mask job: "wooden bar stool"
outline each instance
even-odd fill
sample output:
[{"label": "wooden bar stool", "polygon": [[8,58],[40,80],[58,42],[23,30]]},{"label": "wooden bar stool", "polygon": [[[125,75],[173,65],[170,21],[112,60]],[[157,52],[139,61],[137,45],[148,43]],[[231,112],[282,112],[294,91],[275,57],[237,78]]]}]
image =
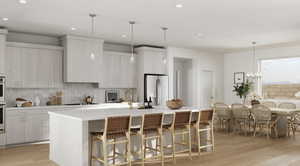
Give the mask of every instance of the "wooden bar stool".
[{"label": "wooden bar stool", "polygon": [[[164,129],[172,134],[172,150],[173,162],[176,163],[176,160],[177,154],[181,154],[185,152],[188,152],[189,154],[189,158],[192,159],[191,142],[191,119],[192,115],[191,111],[185,111],[183,112],[176,112],[173,117],[173,120],[171,126],[164,126]],[[187,146],[187,149],[176,151],[176,145],[180,145]],[[181,136],[181,140],[180,142],[176,142],[176,136],[177,136],[179,135]],[[186,141],[185,136],[187,136],[187,140]]]},{"label": "wooden bar stool", "polygon": [[[93,165],[93,161],[97,161],[101,163],[105,166],[112,165],[131,165],[130,141],[130,135],[131,117],[129,116],[124,116],[120,117],[109,117],[105,119],[105,123],[104,130],[103,132],[92,132],[91,135],[92,142],[91,149],[91,156],[92,164],[90,165]],[[104,157],[98,157],[94,155],[93,154],[95,146],[95,143],[99,143],[100,141],[102,144],[103,152],[102,150],[103,156]],[[116,145],[119,144],[124,144],[126,145],[125,149],[125,153],[116,152]],[[109,152],[107,150],[109,145],[113,145],[113,152],[112,156],[109,156]],[[116,158],[120,157],[125,161],[120,163],[116,163]],[[108,163],[112,160],[112,164]]]},{"label": "wooden bar stool", "polygon": [[[196,130],[196,137],[197,141],[198,155],[200,155],[201,151],[201,149],[205,149],[206,148],[211,147],[214,152],[214,136],[213,127],[214,111],[212,110],[203,110],[199,112],[197,120],[193,125],[193,126]],[[205,132],[208,134],[208,139],[206,140],[207,144],[203,145],[201,143],[201,133],[202,133]]]},{"label": "wooden bar stool", "polygon": [[[135,133],[141,137],[141,145],[140,152],[138,152],[141,158],[141,162],[139,162],[143,165],[146,163],[151,163],[160,162],[162,166],[164,165],[164,158],[163,145],[162,132],[163,116],[162,112],[157,114],[145,114],[142,119],[142,124],[140,130]],[[155,140],[155,147],[147,146],[147,142],[151,140]],[[153,155],[154,156],[148,157],[146,156],[152,151]],[[131,153],[135,153],[137,152],[133,152]]]}]

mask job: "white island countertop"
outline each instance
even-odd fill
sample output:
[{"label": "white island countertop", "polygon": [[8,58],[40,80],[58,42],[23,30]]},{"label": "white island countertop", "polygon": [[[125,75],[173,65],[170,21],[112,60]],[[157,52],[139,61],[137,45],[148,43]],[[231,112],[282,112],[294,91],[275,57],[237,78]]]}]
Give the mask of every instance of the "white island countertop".
[{"label": "white island countertop", "polygon": [[98,107],[80,108],[76,108],[72,110],[60,111],[59,112],[55,111],[50,111],[48,112],[50,115],[66,117],[67,118],[75,119],[83,121],[98,120],[105,119],[106,117],[119,116],[124,116],[128,115],[135,116],[141,116],[145,114],[158,113],[163,113],[168,114],[173,113],[179,111],[191,111],[195,112],[201,110],[205,110],[205,108],[185,107],[182,108],[177,110],[172,110],[166,107],[156,107],[153,109],[140,109],[134,108],[130,109],[128,106],[124,105],[120,105],[119,107],[111,105],[99,105]]}]

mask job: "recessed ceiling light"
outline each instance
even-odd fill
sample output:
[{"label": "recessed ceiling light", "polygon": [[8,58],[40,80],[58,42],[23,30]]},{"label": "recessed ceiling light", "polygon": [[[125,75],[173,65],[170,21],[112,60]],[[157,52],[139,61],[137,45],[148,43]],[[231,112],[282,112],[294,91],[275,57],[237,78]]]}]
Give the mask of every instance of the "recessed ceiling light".
[{"label": "recessed ceiling light", "polygon": [[120,36],[123,38],[126,38],[127,36],[128,35],[124,34]]},{"label": "recessed ceiling light", "polygon": [[74,31],[77,29],[75,27],[71,27],[71,30]]},{"label": "recessed ceiling light", "polygon": [[183,6],[183,4],[176,4],[176,8],[182,8]]},{"label": "recessed ceiling light", "polygon": [[19,0],[19,3],[22,4],[27,4],[27,0]]},{"label": "recessed ceiling light", "polygon": [[8,21],[8,18],[5,17],[1,19],[4,21]]},{"label": "recessed ceiling light", "polygon": [[200,33],[197,33],[196,36],[197,38],[201,38],[204,37],[204,34]]}]

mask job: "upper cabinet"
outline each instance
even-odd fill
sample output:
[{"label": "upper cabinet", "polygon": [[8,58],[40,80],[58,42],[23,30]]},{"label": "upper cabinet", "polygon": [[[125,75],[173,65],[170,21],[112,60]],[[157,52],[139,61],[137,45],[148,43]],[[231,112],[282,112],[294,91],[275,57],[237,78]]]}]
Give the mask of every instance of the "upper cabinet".
[{"label": "upper cabinet", "polygon": [[5,73],[7,76],[7,87],[14,88],[54,88],[62,86],[62,65],[63,51],[62,47],[50,46],[31,44],[23,43],[7,42],[5,60]]},{"label": "upper cabinet", "polygon": [[65,51],[64,60],[64,82],[72,82],[93,83],[97,83],[101,82],[101,76],[100,72],[102,63],[103,53],[103,40],[95,38],[90,38],[74,36],[68,36],[63,37],[63,43]]},{"label": "upper cabinet", "polygon": [[6,38],[7,30],[5,29],[0,29],[0,74],[4,74],[5,72],[5,65],[4,61],[5,57],[5,52]]},{"label": "upper cabinet", "polygon": [[135,49],[137,55],[138,69],[140,73],[141,71],[143,75],[145,73],[158,74],[167,74],[167,65],[163,63],[163,59],[166,53],[165,49],[160,48],[156,48],[148,47],[142,46],[144,47],[139,47]]},{"label": "upper cabinet", "polygon": [[103,56],[103,62],[105,62],[101,67],[101,80],[99,83],[99,88],[136,88],[137,83],[136,80],[136,63],[134,63],[130,62],[130,58],[131,54],[127,53],[116,52],[108,51],[104,51]]}]

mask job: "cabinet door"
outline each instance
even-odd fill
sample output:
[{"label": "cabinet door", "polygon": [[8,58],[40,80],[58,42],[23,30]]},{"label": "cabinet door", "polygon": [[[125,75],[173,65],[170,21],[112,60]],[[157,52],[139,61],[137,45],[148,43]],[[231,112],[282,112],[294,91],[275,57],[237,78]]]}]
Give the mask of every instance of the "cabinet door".
[{"label": "cabinet door", "polygon": [[28,113],[26,116],[26,125],[25,140],[27,142],[32,142],[44,140],[47,140],[49,136],[48,134],[49,130],[49,119],[47,114],[40,114],[32,113]]},{"label": "cabinet door", "polygon": [[130,62],[130,56],[129,54],[127,55],[122,55],[121,58],[121,72],[120,70],[121,86],[123,88],[135,88],[136,86],[135,82],[136,68],[136,63],[134,63]]},{"label": "cabinet door", "polygon": [[67,37],[65,43],[66,50],[65,59],[64,64],[65,62],[65,82],[81,82],[96,83],[100,82],[100,70],[102,58],[103,43],[101,40],[85,38],[73,37]]},{"label": "cabinet door", "polygon": [[22,81],[22,87],[29,88],[33,88],[37,87],[37,66],[39,63],[38,59],[39,55],[39,49],[29,48],[21,48],[21,52],[22,56],[21,57]]},{"label": "cabinet door", "polygon": [[24,113],[15,113],[14,115],[10,115],[8,111],[6,118],[7,116],[6,123],[6,144],[11,144],[24,143],[25,141],[25,122],[26,124],[25,115]]},{"label": "cabinet door", "polygon": [[22,74],[21,63],[22,57],[21,52],[21,48],[15,47],[8,47],[6,48],[5,65],[5,69],[7,77],[7,79],[6,86],[9,87],[13,88],[20,87],[22,84]]}]

